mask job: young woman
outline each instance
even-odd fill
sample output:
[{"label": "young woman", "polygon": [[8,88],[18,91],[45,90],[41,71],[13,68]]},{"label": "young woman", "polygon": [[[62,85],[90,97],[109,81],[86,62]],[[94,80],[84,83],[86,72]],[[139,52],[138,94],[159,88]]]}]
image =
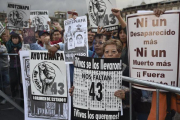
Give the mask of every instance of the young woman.
[{"label": "young woman", "polygon": [[[19,85],[21,85],[20,82],[21,71],[20,66],[20,60],[19,56],[10,55],[10,73],[9,71],[10,75],[10,83],[11,87],[12,97],[15,97],[16,95],[16,93],[18,89]],[[6,45],[8,53],[18,53],[22,46],[21,39],[19,35],[15,33],[14,32],[11,36],[10,40],[6,43]]]}]

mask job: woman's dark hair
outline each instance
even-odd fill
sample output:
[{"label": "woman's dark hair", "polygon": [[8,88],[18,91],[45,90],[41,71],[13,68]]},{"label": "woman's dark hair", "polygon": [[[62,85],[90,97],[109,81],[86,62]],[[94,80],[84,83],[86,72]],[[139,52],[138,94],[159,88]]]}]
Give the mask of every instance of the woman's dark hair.
[{"label": "woman's dark hair", "polygon": [[121,24],[118,28],[118,34],[117,38],[120,40],[119,34],[122,29],[126,34],[127,35],[126,31],[126,27],[124,28],[122,28]]},{"label": "woman's dark hair", "polygon": [[13,38],[17,38],[19,40],[18,43],[22,42],[21,41],[21,39],[19,35],[20,34],[15,33],[11,35],[11,41]]}]

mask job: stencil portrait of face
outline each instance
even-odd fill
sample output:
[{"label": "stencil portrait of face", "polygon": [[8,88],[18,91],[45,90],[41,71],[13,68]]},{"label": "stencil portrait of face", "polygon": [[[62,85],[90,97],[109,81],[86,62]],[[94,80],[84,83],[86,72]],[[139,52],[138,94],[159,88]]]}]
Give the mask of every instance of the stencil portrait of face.
[{"label": "stencil portrait of face", "polygon": [[22,22],[24,15],[23,17],[23,12],[22,11],[14,10],[10,12],[8,16],[8,20],[12,25],[16,26]]},{"label": "stencil portrait of face", "polygon": [[107,7],[106,8],[106,3],[102,0],[91,0],[90,3],[90,8],[92,8],[93,9],[94,17],[96,20],[97,21],[94,21],[97,26],[104,26],[104,22],[103,22],[105,15]]},{"label": "stencil portrait of face", "polygon": [[78,34],[76,37],[77,43],[80,44],[82,43],[83,37],[81,34]]}]

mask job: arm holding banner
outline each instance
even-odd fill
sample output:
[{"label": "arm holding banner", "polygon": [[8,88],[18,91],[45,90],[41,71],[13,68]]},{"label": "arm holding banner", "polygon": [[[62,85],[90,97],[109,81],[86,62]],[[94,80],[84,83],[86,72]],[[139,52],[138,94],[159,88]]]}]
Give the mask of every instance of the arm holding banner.
[{"label": "arm holding banner", "polygon": [[121,25],[123,29],[124,28],[127,26],[125,21],[124,21],[122,17],[119,9],[114,9],[114,8],[111,10],[114,16],[116,16],[116,17]]},{"label": "arm holding banner", "polygon": [[6,26],[5,27],[5,32],[7,36],[8,41],[10,38],[10,34],[8,28],[7,30],[7,25],[8,21],[6,17],[5,21],[4,21]]}]

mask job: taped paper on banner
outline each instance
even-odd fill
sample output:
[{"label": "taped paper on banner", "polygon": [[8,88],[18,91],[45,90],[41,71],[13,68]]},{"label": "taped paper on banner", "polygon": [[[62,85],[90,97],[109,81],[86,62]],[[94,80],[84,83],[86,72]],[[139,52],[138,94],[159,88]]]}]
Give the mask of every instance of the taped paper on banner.
[{"label": "taped paper on banner", "polygon": [[90,23],[91,29],[92,27],[92,32],[97,32],[97,30],[98,26],[103,27],[107,30],[105,31],[110,31],[117,30],[118,28],[119,22],[115,16],[113,15],[111,10],[112,8],[116,8],[116,0],[86,0],[87,8],[89,16]]},{"label": "taped paper on banner", "polygon": [[36,30],[40,31],[47,30],[45,31],[50,31],[49,25],[47,23],[49,20],[49,12],[46,10],[31,10],[30,13],[30,18],[32,23],[32,27],[35,27],[35,31],[38,31]]},{"label": "taped paper on banner", "polygon": [[[129,54],[129,59],[130,77],[135,78],[141,79],[146,81],[158,83],[171,86],[175,86],[178,87],[179,79],[179,42],[180,44],[179,37],[179,17],[180,11],[176,12],[168,12],[168,14],[164,14],[157,18],[154,14],[150,13],[144,14],[146,13],[128,15],[127,18],[127,24],[128,22],[127,30]],[[154,91],[157,89],[146,87],[148,86],[137,85],[137,84],[133,86],[144,90],[150,90]]]},{"label": "taped paper on banner", "polygon": [[29,28],[29,22],[28,22],[30,18],[30,6],[28,5],[24,5],[13,3],[8,3],[7,8],[8,8],[7,11],[7,19],[8,17],[7,29],[14,29],[21,30],[23,28]]},{"label": "taped paper on banner", "polygon": [[0,36],[5,30],[5,29],[1,22],[0,23]]},{"label": "taped paper on banner", "polygon": [[64,52],[58,52],[55,54],[55,58],[50,58],[48,54],[48,51],[30,51],[30,61],[31,67],[30,65],[31,83],[31,87],[32,99],[35,100],[52,102],[56,102],[67,103],[67,90],[66,71],[66,67],[64,59]]},{"label": "taped paper on banner", "polygon": [[[61,120],[71,120],[70,116],[71,112],[71,102],[69,98],[68,103],[51,102],[47,102],[41,101],[33,100],[31,92],[31,85],[34,85],[29,81],[31,81],[30,74],[30,60],[29,51],[20,51],[21,69],[23,85],[24,101],[24,106],[25,120],[35,120],[33,119],[40,120]],[[70,86],[70,82],[68,82],[68,89]],[[67,77],[69,75],[68,73]],[[69,79],[68,81],[70,81]]]},{"label": "taped paper on banner", "polygon": [[35,32],[35,28],[27,28],[23,29],[23,38],[24,44],[27,44],[36,43]]},{"label": "taped paper on banner", "polygon": [[83,17],[78,17],[74,20],[75,19],[69,19],[64,21],[65,30],[64,35],[64,47],[65,59],[66,63],[73,63],[75,55],[83,56],[87,56],[88,54],[88,48],[87,25],[87,17],[85,16],[81,16]]},{"label": "taped paper on banner", "polygon": [[74,119],[83,120],[97,120],[102,119],[102,115],[103,117],[104,115],[103,120],[119,120],[119,119],[122,114],[122,101],[121,99],[114,96],[115,91],[120,90],[122,87],[122,63],[120,58],[110,59],[106,58],[100,58],[102,59],[96,58],[95,59],[88,57],[84,57],[76,56],[75,59],[74,78],[74,82],[73,84],[75,88],[74,87],[73,98],[73,105]]}]

